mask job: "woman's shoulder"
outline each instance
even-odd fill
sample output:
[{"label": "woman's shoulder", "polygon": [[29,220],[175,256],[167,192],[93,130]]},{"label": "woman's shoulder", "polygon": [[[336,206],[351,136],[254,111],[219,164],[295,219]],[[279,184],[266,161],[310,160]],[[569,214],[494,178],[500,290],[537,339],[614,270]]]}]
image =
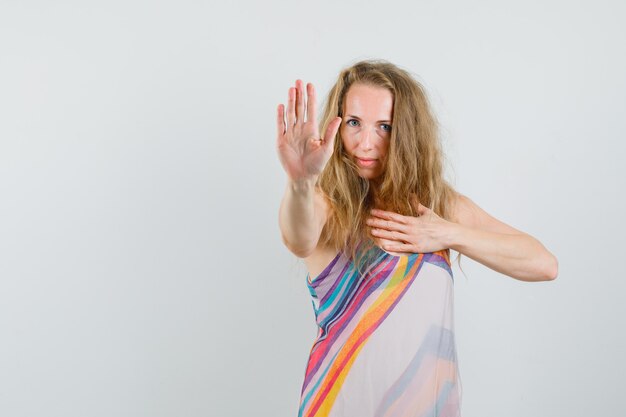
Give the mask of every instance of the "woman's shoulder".
[{"label": "woman's shoulder", "polygon": [[455,190],[451,195],[449,205],[450,203],[450,215],[453,222],[469,226],[474,226],[476,222],[479,208],[473,200],[466,195]]},{"label": "woman's shoulder", "polygon": [[450,193],[447,203],[449,208],[448,212],[450,217],[450,220],[456,223],[460,223],[461,219],[466,217],[468,212],[468,197],[455,190]]}]

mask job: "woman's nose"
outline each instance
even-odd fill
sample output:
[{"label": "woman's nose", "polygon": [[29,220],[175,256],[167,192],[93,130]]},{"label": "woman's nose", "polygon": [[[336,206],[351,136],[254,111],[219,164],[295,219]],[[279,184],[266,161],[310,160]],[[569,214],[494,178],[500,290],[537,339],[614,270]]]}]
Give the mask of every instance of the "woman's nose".
[{"label": "woman's nose", "polygon": [[360,141],[359,145],[364,149],[369,149],[373,148],[373,135],[370,131],[369,129],[364,129],[361,133]]}]

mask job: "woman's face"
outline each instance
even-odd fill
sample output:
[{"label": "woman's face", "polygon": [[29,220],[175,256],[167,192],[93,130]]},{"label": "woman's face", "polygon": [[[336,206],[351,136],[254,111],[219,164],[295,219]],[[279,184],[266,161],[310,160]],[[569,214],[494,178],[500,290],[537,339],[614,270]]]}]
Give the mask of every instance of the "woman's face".
[{"label": "woman's face", "polygon": [[354,84],[349,88],[344,101],[344,109],[340,131],[344,147],[350,156],[358,166],[360,176],[371,180],[380,176],[383,171],[383,160],[388,150],[391,134],[391,126],[393,115],[393,97],[391,92],[385,88],[361,84]]}]

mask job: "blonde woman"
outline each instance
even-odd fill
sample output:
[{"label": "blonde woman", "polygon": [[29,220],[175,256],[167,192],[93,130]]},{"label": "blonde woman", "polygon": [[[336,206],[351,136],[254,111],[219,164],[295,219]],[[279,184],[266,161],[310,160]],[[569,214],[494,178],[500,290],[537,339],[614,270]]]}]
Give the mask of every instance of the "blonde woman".
[{"label": "blonde woman", "polygon": [[299,80],[289,89],[287,106],[277,107],[277,151],[289,179],[278,216],[283,242],[296,257],[303,258],[308,270],[306,278],[319,331],[310,352],[300,398],[299,416],[460,416],[461,390],[455,346],[453,316],[453,279],[449,250],[453,249],[501,273],[522,281],[545,281],[557,278],[558,261],[537,239],[492,217],[467,197],[455,191],[444,178],[443,159],[436,122],[423,87],[406,71],[386,61],[363,61],[342,70],[328,97],[319,126],[317,120],[317,96],[313,85]]}]

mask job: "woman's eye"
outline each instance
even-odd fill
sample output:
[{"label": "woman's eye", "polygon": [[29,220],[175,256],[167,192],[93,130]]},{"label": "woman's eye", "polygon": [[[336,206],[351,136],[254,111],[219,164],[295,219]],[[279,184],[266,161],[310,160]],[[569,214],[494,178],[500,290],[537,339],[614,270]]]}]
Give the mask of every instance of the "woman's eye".
[{"label": "woman's eye", "polygon": [[[351,119],[346,122],[346,124],[349,126],[354,126],[358,125],[358,121],[354,120],[356,119]],[[352,124],[353,121],[356,124]]]},{"label": "woman's eye", "polygon": [[389,132],[391,131],[391,125],[385,124],[383,124],[381,125],[384,131]]}]

